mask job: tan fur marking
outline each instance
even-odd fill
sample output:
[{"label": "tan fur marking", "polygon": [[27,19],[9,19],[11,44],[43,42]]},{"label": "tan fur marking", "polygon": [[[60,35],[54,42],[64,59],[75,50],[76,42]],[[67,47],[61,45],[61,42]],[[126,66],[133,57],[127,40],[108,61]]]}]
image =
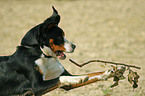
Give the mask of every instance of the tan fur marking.
[{"label": "tan fur marking", "polygon": [[56,45],[52,42],[55,40],[51,39],[50,38],[49,44],[50,42],[50,46],[54,53],[57,51],[66,51],[66,49],[65,49],[63,44],[62,43],[59,47],[59,45]]},{"label": "tan fur marking", "polygon": [[37,66],[34,68],[38,71],[39,71],[40,74],[43,75],[43,73],[39,67]]},{"label": "tan fur marking", "polygon": [[95,75],[100,75],[106,72],[104,70],[103,72],[99,72],[87,74],[84,74],[90,77],[97,76]]}]

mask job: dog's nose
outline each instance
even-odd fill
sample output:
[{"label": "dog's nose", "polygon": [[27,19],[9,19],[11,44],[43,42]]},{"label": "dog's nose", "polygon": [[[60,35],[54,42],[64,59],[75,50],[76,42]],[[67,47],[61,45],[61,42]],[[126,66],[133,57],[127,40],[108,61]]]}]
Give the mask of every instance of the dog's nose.
[{"label": "dog's nose", "polygon": [[72,44],[72,48],[75,49],[76,47],[76,45]]}]

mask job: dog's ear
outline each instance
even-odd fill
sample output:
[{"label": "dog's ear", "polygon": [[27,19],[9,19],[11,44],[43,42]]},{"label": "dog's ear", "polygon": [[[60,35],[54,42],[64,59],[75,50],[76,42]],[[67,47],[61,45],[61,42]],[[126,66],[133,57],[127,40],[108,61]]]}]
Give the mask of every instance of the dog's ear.
[{"label": "dog's ear", "polygon": [[60,21],[60,14],[59,16],[58,11],[53,7],[55,6],[52,6],[53,12],[52,16],[51,16],[44,21],[44,24],[48,27],[50,28],[51,26],[58,25],[58,24]]}]

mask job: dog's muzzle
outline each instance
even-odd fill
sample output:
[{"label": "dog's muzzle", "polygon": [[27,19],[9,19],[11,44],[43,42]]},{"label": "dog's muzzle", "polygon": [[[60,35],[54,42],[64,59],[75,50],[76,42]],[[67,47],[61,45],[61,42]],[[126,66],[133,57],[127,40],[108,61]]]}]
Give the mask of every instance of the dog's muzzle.
[{"label": "dog's muzzle", "polygon": [[64,52],[69,53],[73,53],[75,48],[77,47],[73,44],[69,42],[67,42],[64,44],[64,48],[67,50],[63,52],[64,51],[56,51],[56,54],[59,59],[64,60],[66,58],[66,54],[65,56]]},{"label": "dog's muzzle", "polygon": [[73,53],[76,47],[76,45],[72,44],[71,46],[73,50],[69,53]]},{"label": "dog's muzzle", "polygon": [[65,40],[64,47],[66,50],[65,52],[68,53],[73,53],[76,47],[77,46],[65,39],[63,40]]}]

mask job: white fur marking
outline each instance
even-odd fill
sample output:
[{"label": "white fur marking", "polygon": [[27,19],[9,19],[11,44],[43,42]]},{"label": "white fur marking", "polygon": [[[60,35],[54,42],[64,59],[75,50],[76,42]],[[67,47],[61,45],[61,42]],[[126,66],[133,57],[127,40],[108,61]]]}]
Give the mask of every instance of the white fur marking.
[{"label": "white fur marking", "polygon": [[105,73],[103,73],[103,74],[90,77],[89,80],[96,79],[97,78],[99,80],[104,80],[108,79],[109,75],[110,77],[111,71],[105,71]]},{"label": "white fur marking", "polygon": [[54,58],[45,58],[43,55],[42,57],[38,59],[35,61],[36,65],[38,65],[43,74],[43,80],[49,80],[59,77],[64,71],[64,69],[60,62],[56,59]]},{"label": "white fur marking", "polygon": [[59,79],[62,85],[71,85],[84,83],[89,80],[87,79],[90,77],[86,76],[61,76]]},{"label": "white fur marking", "polygon": [[64,42],[65,40],[64,47],[66,50],[65,52],[69,52],[67,53],[72,52],[75,50],[72,48],[72,43],[69,41],[64,37]]},{"label": "white fur marking", "polygon": [[57,56],[55,54],[49,47],[45,46],[42,48],[40,47],[42,52],[46,55],[48,56],[52,56],[53,58],[57,58]]}]

